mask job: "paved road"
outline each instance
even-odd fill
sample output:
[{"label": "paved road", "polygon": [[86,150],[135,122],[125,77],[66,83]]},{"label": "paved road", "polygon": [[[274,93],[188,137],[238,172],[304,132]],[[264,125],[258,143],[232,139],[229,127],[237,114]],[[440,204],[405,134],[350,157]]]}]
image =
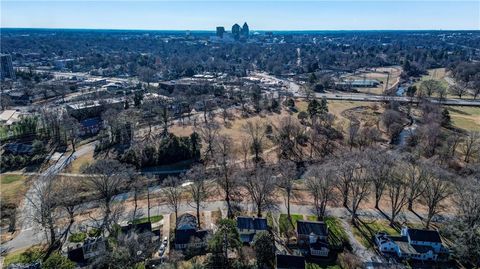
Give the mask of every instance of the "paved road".
[{"label": "paved road", "polygon": [[94,150],[97,141],[79,147],[73,154],[63,156],[55,163],[50,166],[42,173],[38,177],[27,192],[24,201],[18,209],[19,215],[19,223],[21,223],[21,229],[15,238],[12,240],[3,244],[7,249],[12,250],[23,248],[31,245],[41,243],[44,239],[44,234],[41,233],[33,220],[33,215],[35,211],[35,204],[38,204],[39,198],[36,194],[36,191],[47,183],[52,177],[56,175],[75,159]]},{"label": "paved road", "polygon": [[[45,236],[37,229],[32,228],[22,229],[19,235],[12,240],[4,244],[8,251],[13,251],[44,242]],[[350,218],[350,213],[345,208],[333,207],[327,208],[327,215],[339,217],[344,222],[348,222]],[[386,219],[379,211],[372,209],[366,209],[364,210],[359,210],[358,214],[361,218],[368,219]],[[160,215],[164,215],[172,213],[166,204],[159,204],[155,205],[151,205],[150,216]],[[291,209],[292,214],[298,214],[313,215],[313,208],[310,206],[292,204]],[[223,210],[227,207],[224,201],[214,201],[205,203],[202,209],[206,211]],[[416,215],[408,211],[399,215],[398,220],[406,220],[410,222],[418,222],[420,221]],[[131,220],[133,214],[133,210],[123,212],[119,222]],[[195,209],[186,203],[182,203],[179,208],[179,212],[193,211]],[[254,205],[248,202],[242,203],[243,210],[255,212]],[[280,203],[273,212],[278,213],[286,213],[286,209],[284,203]],[[143,217],[147,216],[147,208],[141,208],[137,210],[137,217]],[[73,231],[81,225],[93,226],[94,222],[89,220],[82,223],[76,223],[73,228]],[[115,197],[115,201],[125,201],[130,195],[126,194],[122,194]],[[98,206],[95,202],[90,202],[83,205],[84,209],[94,208]],[[375,255],[369,252],[369,257],[375,259]],[[152,192],[159,192],[158,187]],[[364,249],[358,248],[359,252],[364,251]]]},{"label": "paved road", "polygon": [[[412,99],[410,97],[402,96],[388,96],[371,94],[361,93],[348,93],[340,92],[338,93],[315,93],[316,98],[325,98],[329,100],[342,100],[349,101],[372,102],[383,102],[393,100],[402,103],[412,102],[417,103],[421,101],[416,97]],[[300,85],[291,80],[279,78],[265,73],[255,73],[255,76],[286,86],[288,92],[290,92],[294,97],[303,98],[306,96],[302,91]],[[432,102],[452,106],[475,106],[480,107],[480,100],[470,100],[449,98],[441,101],[437,98],[427,98]],[[455,82],[449,81],[450,84]]]},{"label": "paved road", "polygon": [[[420,102],[421,100],[417,98],[413,98],[413,101],[410,97],[398,96],[389,96],[366,94],[362,94],[358,93],[354,94],[334,93],[316,93],[316,98],[325,98],[329,100],[339,100],[352,101],[371,102],[375,102],[396,101],[402,103],[407,103],[411,102],[416,103]],[[449,98],[441,101],[436,98],[429,98],[430,101],[434,103],[439,103],[443,105],[456,106],[473,106],[480,107],[480,100],[470,100]],[[303,94],[299,93],[293,96],[297,97],[305,97]]]}]

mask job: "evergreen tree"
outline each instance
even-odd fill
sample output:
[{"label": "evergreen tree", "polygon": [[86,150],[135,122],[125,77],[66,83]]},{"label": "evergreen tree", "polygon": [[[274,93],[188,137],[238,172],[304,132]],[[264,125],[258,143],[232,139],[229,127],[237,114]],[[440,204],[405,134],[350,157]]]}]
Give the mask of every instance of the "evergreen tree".
[{"label": "evergreen tree", "polygon": [[263,231],[256,234],[254,238],[253,247],[255,251],[257,263],[259,268],[274,268],[275,252],[274,238],[271,234],[265,231]]}]

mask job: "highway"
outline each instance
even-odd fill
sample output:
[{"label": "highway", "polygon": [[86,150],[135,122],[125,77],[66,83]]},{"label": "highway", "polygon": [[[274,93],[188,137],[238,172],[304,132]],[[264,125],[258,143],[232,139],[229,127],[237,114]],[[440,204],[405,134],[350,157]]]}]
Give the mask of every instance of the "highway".
[{"label": "highway", "polygon": [[[403,96],[389,96],[366,94],[358,93],[354,94],[334,93],[315,93],[316,98],[325,98],[328,100],[339,100],[350,101],[373,102],[377,102],[396,101],[402,103],[410,103],[408,102],[418,103],[422,101],[422,100],[416,97],[412,98]],[[452,98],[441,100],[437,98],[425,98],[432,102],[450,106],[469,106],[480,107],[480,100],[466,99],[456,99]],[[293,96],[301,98],[306,96],[302,94],[298,93]]]}]

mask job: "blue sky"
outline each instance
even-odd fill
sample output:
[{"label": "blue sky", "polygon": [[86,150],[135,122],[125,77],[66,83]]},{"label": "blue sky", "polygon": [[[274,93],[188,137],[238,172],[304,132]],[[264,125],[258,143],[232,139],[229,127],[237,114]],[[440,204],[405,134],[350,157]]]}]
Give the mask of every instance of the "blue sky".
[{"label": "blue sky", "polygon": [[334,1],[263,1],[259,0],[241,1],[203,1],[199,0],[189,1],[118,1],[113,0],[93,1],[77,1],[69,0],[45,1],[1,0],[1,27],[39,28],[82,28],[105,29],[145,29],[168,30],[214,30],[217,25],[224,25],[228,30],[232,24],[247,21],[251,29],[264,30],[336,30],[431,29],[455,30],[459,29],[480,30],[480,1],[437,1],[433,0],[413,1],[397,1],[391,0],[363,1],[359,0],[349,1],[338,0]]}]

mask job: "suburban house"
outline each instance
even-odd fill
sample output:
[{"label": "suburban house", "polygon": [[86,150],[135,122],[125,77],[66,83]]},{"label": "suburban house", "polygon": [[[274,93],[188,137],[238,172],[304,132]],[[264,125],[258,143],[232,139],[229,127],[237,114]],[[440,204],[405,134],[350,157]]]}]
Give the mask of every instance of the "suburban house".
[{"label": "suburban house", "polygon": [[197,217],[187,213],[180,216],[177,220],[174,243],[175,249],[180,250],[185,250],[189,248],[200,249],[206,247],[208,242],[207,238],[209,233],[207,230],[201,230],[197,229]]},{"label": "suburban house", "polygon": [[329,255],[328,234],[328,229],[327,225],[323,222],[317,221],[309,221],[297,220],[297,242],[299,247],[305,250],[311,255],[314,256],[326,257]]},{"label": "suburban house", "polygon": [[103,254],[106,250],[106,245],[105,241],[101,236],[96,238],[88,238],[82,243],[77,244],[72,247],[73,243],[69,246],[67,246],[67,255],[70,260],[80,263],[86,262],[90,259],[97,257]]},{"label": "suburban house", "polygon": [[247,217],[243,216],[241,217],[237,217],[237,229],[240,235],[240,240],[244,243],[251,243],[256,233],[262,231],[267,231],[268,227],[267,225],[267,221],[265,218],[261,218]]},{"label": "suburban house", "polygon": [[79,135],[81,136],[85,136],[96,135],[100,130],[102,126],[102,122],[101,118],[90,118],[88,119],[82,120],[80,123],[81,127],[79,131]]},{"label": "suburban house", "polygon": [[445,247],[443,245],[438,231],[433,230],[413,229],[405,227],[401,229],[401,236],[391,236],[385,233],[380,233],[375,236],[375,241],[379,250],[383,253],[393,254],[402,259],[408,259],[426,261],[437,261],[448,260],[449,254],[449,250]]},{"label": "suburban house", "polygon": [[305,267],[305,257],[301,256],[288,255],[284,254],[276,254],[276,269],[304,269]]}]

